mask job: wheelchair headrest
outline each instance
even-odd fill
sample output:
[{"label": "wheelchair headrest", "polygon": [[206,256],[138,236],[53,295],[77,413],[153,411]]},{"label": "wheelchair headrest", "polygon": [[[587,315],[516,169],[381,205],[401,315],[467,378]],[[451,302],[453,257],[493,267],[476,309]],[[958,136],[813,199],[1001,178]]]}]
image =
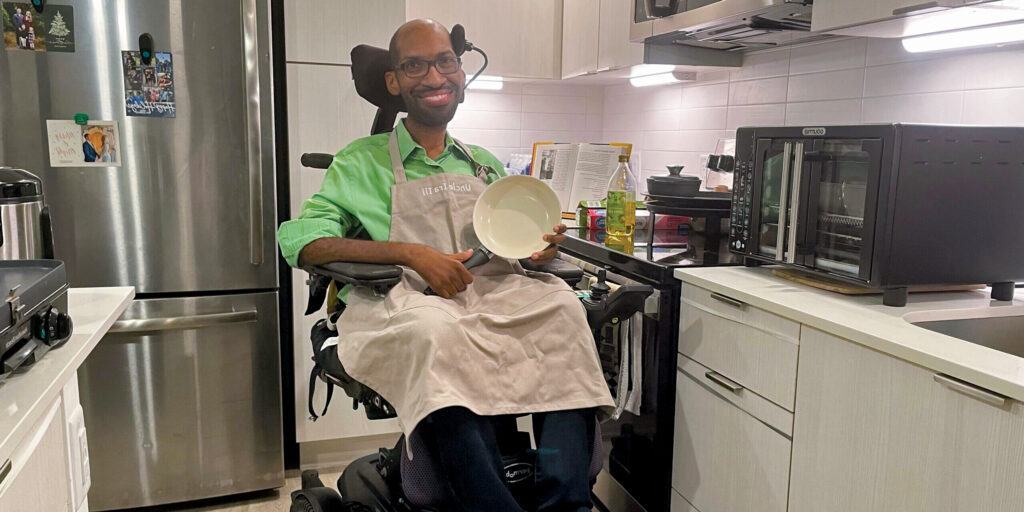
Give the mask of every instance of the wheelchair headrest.
[{"label": "wheelchair headrest", "polygon": [[396,112],[406,112],[406,107],[401,96],[391,95],[387,90],[385,78],[385,73],[391,70],[390,56],[388,50],[368,45],[358,45],[350,51],[352,76],[357,93],[372,104],[380,108]]}]

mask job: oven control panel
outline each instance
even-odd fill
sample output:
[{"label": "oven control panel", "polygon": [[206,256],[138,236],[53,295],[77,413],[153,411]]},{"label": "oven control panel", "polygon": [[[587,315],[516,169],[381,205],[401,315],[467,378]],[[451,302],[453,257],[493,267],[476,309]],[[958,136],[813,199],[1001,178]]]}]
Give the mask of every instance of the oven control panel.
[{"label": "oven control panel", "polygon": [[734,252],[747,253],[747,244],[750,237],[752,211],[753,162],[738,160],[735,165],[732,206],[730,221],[730,230],[729,247]]}]

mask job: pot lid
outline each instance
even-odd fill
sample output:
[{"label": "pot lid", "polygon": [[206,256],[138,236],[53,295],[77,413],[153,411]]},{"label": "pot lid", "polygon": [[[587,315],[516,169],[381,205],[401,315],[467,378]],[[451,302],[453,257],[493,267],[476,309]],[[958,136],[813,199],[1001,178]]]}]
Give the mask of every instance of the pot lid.
[{"label": "pot lid", "polygon": [[0,167],[0,201],[19,200],[29,201],[41,199],[42,187],[41,180],[33,174],[25,170],[7,167]]},{"label": "pot lid", "polygon": [[669,174],[668,176],[652,176],[648,177],[648,182],[666,183],[700,182],[701,178],[690,175],[681,175],[680,173],[684,167],[683,165],[672,165],[667,167]]}]

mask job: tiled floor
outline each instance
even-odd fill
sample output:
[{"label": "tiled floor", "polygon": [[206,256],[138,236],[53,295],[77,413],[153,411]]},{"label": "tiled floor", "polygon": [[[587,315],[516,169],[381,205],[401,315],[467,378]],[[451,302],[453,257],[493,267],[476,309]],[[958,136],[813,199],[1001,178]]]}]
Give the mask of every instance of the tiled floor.
[{"label": "tiled floor", "polygon": [[[280,489],[225,498],[219,498],[170,507],[158,507],[142,509],[137,509],[137,512],[276,512],[288,512],[290,505],[290,492],[300,488],[300,479],[297,475],[291,478],[287,478],[284,486]],[[320,477],[325,485],[333,488],[341,472],[320,472]]]}]

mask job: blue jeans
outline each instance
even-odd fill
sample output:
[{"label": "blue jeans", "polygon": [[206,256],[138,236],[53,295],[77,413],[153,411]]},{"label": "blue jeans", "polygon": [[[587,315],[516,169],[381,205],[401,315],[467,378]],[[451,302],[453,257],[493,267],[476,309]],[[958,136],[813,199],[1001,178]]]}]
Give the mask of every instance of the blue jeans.
[{"label": "blue jeans", "polygon": [[[477,415],[465,408],[453,407],[437,411],[428,416],[437,448],[438,457],[459,509],[472,512],[518,512],[522,511],[504,483],[500,452],[491,418]],[[595,412],[592,408],[533,414],[533,427],[537,445],[536,482],[537,512],[579,512],[591,510],[589,467],[593,452],[595,429]]]}]

